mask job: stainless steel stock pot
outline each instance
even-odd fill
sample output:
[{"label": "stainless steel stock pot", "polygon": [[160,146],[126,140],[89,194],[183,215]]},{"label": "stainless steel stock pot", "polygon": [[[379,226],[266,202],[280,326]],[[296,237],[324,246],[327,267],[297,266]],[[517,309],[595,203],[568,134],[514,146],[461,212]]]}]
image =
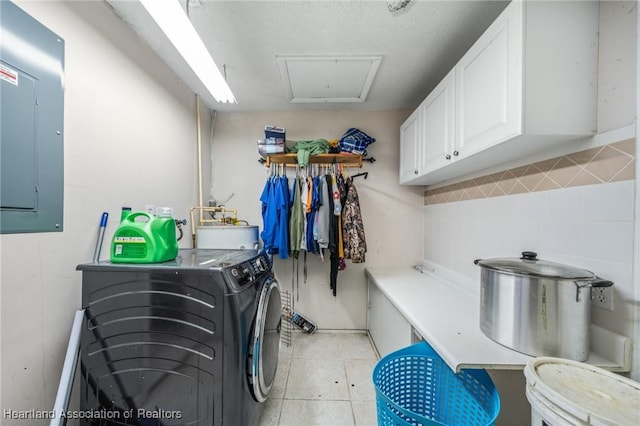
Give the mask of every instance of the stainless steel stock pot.
[{"label": "stainless steel stock pot", "polygon": [[480,327],[484,334],[493,340],[507,347],[532,356],[551,356],[583,361],[587,359],[589,354],[589,328],[591,316],[591,293],[593,287],[612,287],[613,282],[599,278],[590,271],[558,263],[537,259],[537,253],[524,251],[521,258],[478,259],[473,262],[481,267]]}]

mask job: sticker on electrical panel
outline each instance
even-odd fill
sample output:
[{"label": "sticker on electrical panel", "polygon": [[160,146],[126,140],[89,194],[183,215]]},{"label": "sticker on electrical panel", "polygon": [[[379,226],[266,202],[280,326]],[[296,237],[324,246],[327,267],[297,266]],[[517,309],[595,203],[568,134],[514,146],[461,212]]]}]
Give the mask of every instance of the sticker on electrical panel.
[{"label": "sticker on electrical panel", "polygon": [[18,85],[18,72],[14,70],[3,65],[0,65],[0,79],[8,82],[16,86]]}]

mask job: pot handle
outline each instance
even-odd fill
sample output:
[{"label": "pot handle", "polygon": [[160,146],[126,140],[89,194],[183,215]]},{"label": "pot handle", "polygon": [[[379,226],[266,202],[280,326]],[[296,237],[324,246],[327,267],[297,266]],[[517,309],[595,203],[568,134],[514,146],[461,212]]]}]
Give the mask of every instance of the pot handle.
[{"label": "pot handle", "polygon": [[579,298],[581,289],[586,287],[593,288],[597,288],[595,287],[601,288],[614,286],[612,281],[603,279],[596,276],[594,280],[587,282],[587,284],[581,284],[577,281],[575,282],[576,286],[576,302],[580,302]]},{"label": "pot handle", "polygon": [[612,281],[600,278],[596,276],[596,279],[591,282],[591,287],[601,287],[601,288],[605,287],[609,287],[613,286],[614,283]]}]

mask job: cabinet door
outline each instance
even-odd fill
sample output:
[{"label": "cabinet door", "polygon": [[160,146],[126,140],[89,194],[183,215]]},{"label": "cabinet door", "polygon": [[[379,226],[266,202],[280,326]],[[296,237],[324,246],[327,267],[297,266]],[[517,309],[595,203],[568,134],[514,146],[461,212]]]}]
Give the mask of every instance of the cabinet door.
[{"label": "cabinet door", "polygon": [[418,148],[419,126],[419,108],[404,122],[400,129],[400,176],[400,183],[404,183],[419,176],[418,163]]},{"label": "cabinet door", "polygon": [[419,141],[419,170],[422,175],[438,169],[446,165],[454,159],[455,113],[455,73],[453,69],[436,87],[419,107],[422,126]]},{"label": "cabinet door", "polygon": [[512,2],[459,62],[456,68],[456,89],[457,129],[458,133],[456,138],[457,148],[461,156],[467,156],[515,136],[522,134],[522,98],[523,24],[523,6],[521,2]]},{"label": "cabinet door", "polygon": [[412,341],[412,336],[411,325],[406,319],[393,305],[373,282],[368,281],[369,304],[367,323],[367,329],[381,358],[388,354],[399,349],[410,345]]},{"label": "cabinet door", "polygon": [[375,284],[369,280],[367,280],[368,286],[368,299],[367,322],[367,329],[372,340],[378,351],[379,346],[384,339],[383,334],[383,317],[382,306],[384,302],[384,296]]}]

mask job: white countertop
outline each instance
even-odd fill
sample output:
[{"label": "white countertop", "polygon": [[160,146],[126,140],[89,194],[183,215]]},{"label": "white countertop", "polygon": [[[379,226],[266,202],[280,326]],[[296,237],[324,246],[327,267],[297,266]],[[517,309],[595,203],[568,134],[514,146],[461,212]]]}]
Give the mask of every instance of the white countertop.
[{"label": "white countertop", "polygon": [[[522,369],[532,357],[518,352],[497,343],[485,336],[479,327],[479,285],[467,279],[461,279],[459,283],[445,275],[436,275],[434,268],[427,268],[422,272],[412,268],[374,268],[365,268],[365,273],[414,328],[434,349],[453,370],[457,372],[464,368],[507,369]],[[609,331],[598,327],[596,339],[604,337],[603,347],[618,345],[625,354],[608,357],[619,361],[611,361],[593,352],[585,362],[615,371],[628,371],[627,358],[630,366],[630,344],[624,336],[609,337]]]}]

